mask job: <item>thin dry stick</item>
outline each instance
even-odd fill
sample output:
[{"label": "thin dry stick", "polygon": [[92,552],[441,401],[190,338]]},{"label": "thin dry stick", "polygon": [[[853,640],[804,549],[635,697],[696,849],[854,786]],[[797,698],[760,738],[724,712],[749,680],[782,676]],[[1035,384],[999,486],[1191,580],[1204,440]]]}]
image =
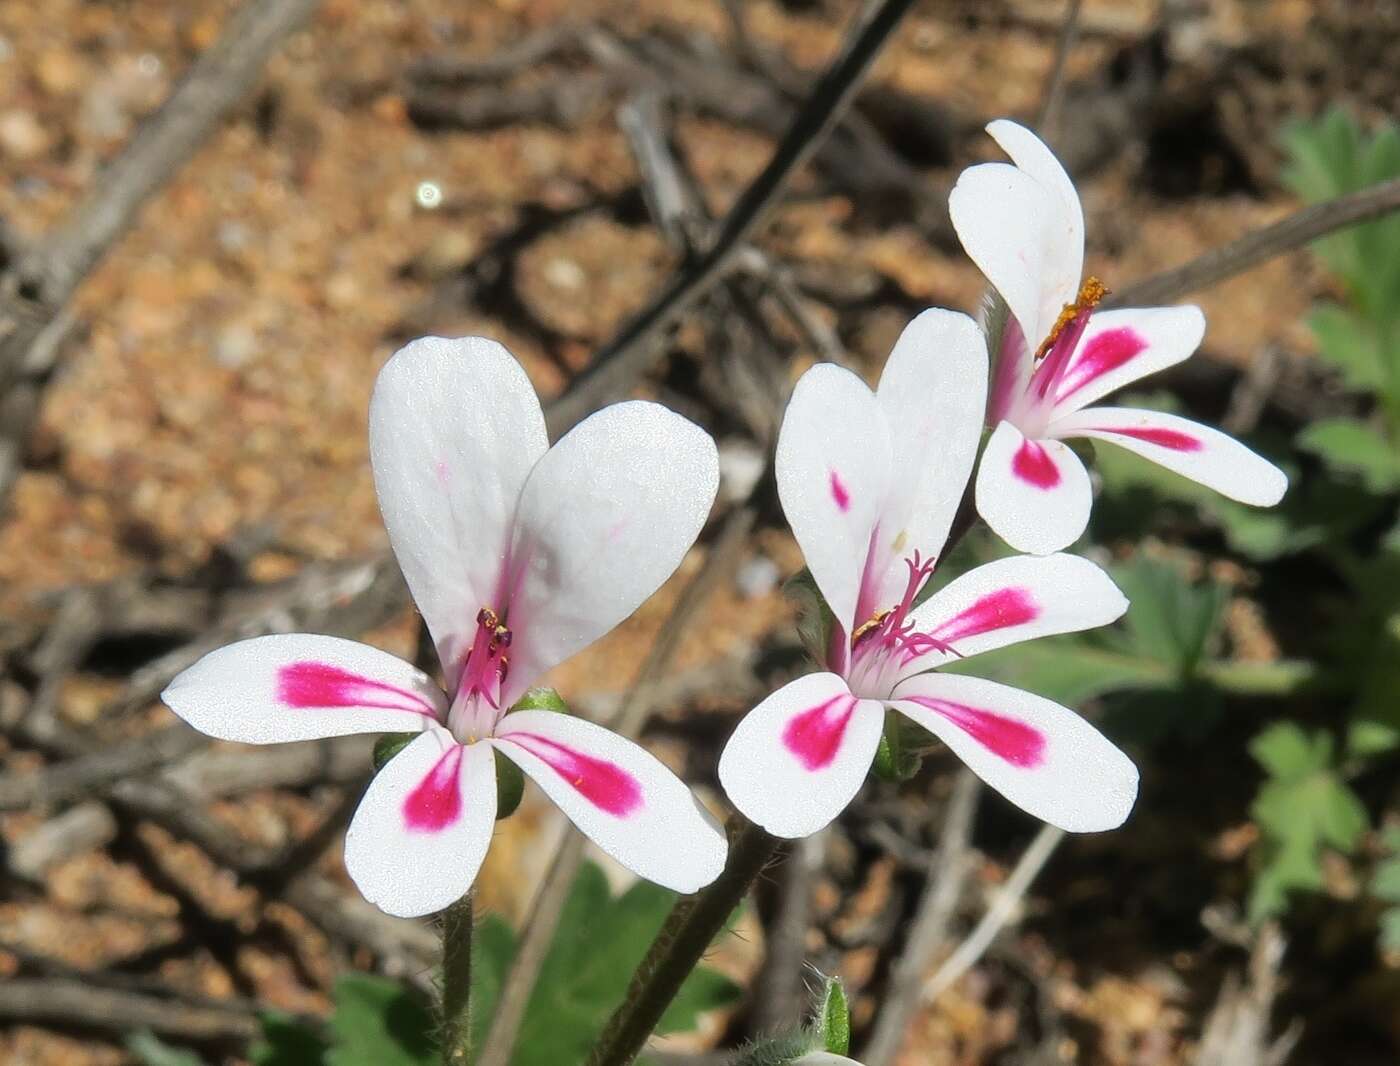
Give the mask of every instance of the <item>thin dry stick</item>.
[{"label": "thin dry stick", "polygon": [[796,842],[779,872],[780,900],[776,918],[766,937],[763,967],[754,984],[760,989],[753,1028],[757,1033],[774,1033],[788,1031],[801,1023],[804,1004],[803,963],[807,946],[806,941],[811,912],[812,890],[825,860],[829,830],[822,830]]},{"label": "thin dry stick", "polygon": [[768,217],[791,177],[825,139],[859,87],[876,56],[913,5],[914,0],[886,0],[809,94],[765,169],[749,185],[725,219],[713,244],[695,261],[680,268],[663,290],[600,351],[588,368],[546,412],[553,432],[565,430],[601,403],[625,390],[657,357],[655,335],[716,284],[730,266],[734,255]]},{"label": "thin dry stick", "polygon": [[250,0],[231,17],[216,43],[200,57],[161,109],[142,124],[134,138],[94,182],[85,197],[52,234],[17,257],[14,267],[0,276],[0,432],[0,505],[19,471],[23,444],[39,411],[43,391],[72,321],[64,312],[71,295],[136,218],[142,205],[171,179],[231,109],[247,95],[265,63],[286,36],[305,22],[319,0]]},{"label": "thin dry stick", "polygon": [[924,985],[922,996],[924,1002],[931,1002],[976,963],[1011,918],[1017,906],[1038,874],[1065,836],[1064,830],[1047,824],[1043,826],[1021,857],[1007,881],[998,893],[990,907],[969,936]]},{"label": "thin dry stick", "polygon": [[1036,127],[1047,142],[1052,141],[1060,103],[1063,97],[1065,71],[1068,57],[1077,37],[1082,0],[1070,0],[1062,23],[1054,57],[1043,89],[1041,106],[1036,119]]},{"label": "thin dry stick", "polygon": [[949,804],[943,831],[904,951],[893,968],[877,1020],[861,1059],[868,1066],[881,1066],[894,1061],[905,1036],[910,1017],[918,1003],[923,975],[932,959],[947,943],[949,926],[958,903],[970,864],[970,839],[981,785],[977,776],[965,768],[958,774]]},{"label": "thin dry stick", "polygon": [[[529,999],[555,931],[569,890],[583,858],[586,841],[579,833],[567,833],[550,865],[522,931],[520,945],[496,1005],[493,1020],[476,1066],[508,1066]],[[641,733],[689,623],[699,614],[709,597],[737,567],[742,548],[756,516],[756,501],[751,500],[731,513],[699,572],[686,586],[658,634],[621,706],[608,724],[617,733],[634,738]]]},{"label": "thin dry stick", "polygon": [[1298,211],[1277,223],[1252,232],[1228,244],[1207,252],[1183,266],[1130,285],[1103,302],[1103,307],[1148,306],[1166,303],[1239,274],[1272,257],[1301,247],[1336,231],[1400,210],[1400,177]]}]

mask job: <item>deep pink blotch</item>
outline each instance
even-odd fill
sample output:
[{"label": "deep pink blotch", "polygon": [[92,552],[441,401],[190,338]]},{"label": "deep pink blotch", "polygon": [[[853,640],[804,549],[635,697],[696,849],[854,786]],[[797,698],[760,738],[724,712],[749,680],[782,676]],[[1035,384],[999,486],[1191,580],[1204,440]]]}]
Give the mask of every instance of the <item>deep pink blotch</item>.
[{"label": "deep pink blotch", "polygon": [[944,717],[1003,760],[1022,769],[1034,769],[1045,761],[1046,738],[1039,730],[1019,720],[999,713],[954,702],[928,697],[911,697],[911,701]]},{"label": "deep pink blotch", "polygon": [[628,817],[643,805],[643,791],[640,782],[632,775],[614,763],[587,755],[541,735],[522,732],[511,732],[500,738],[517,744],[541,759],[585,799],[602,810],[617,817]]},{"label": "deep pink blotch", "polygon": [[830,489],[832,497],[838,508],[844,513],[849,511],[851,502],[850,494],[835,470],[830,470]]},{"label": "deep pink blotch", "polygon": [[855,698],[843,695],[831,698],[793,717],[785,727],[782,738],[785,745],[808,771],[816,771],[830,766],[839,750],[845,731],[856,705]]},{"label": "deep pink blotch", "polygon": [[1122,435],[1171,450],[1181,452],[1194,452],[1202,450],[1203,444],[1200,439],[1180,431],[1160,427],[1116,428],[1103,427],[1101,432]]},{"label": "deep pink blotch", "polygon": [[1122,366],[1147,348],[1149,342],[1132,328],[1126,326],[1105,330],[1086,343],[1076,359],[1066,368],[1055,392],[1056,402],[1061,402],[1100,377]]},{"label": "deep pink blotch", "polygon": [[353,673],[332,664],[307,660],[284,665],[278,671],[277,695],[280,702],[293,708],[366,707],[405,711],[436,719],[437,713],[433,706],[417,693]]},{"label": "deep pink blotch", "polygon": [[405,799],[403,806],[404,821],[408,829],[418,832],[437,832],[456,822],[461,816],[462,804],[459,783],[459,772],[464,747],[454,744],[440,757],[429,772]]},{"label": "deep pink blotch", "polygon": [[1012,472],[1021,480],[1037,488],[1046,490],[1054,488],[1060,483],[1061,477],[1058,468],[1042,445],[1032,440],[1025,440],[1012,458]]},{"label": "deep pink blotch", "polygon": [[991,631],[1027,623],[1039,617],[1040,608],[1028,589],[1017,587],[1008,587],[987,594],[931,631],[930,635],[946,643],[951,643]]}]

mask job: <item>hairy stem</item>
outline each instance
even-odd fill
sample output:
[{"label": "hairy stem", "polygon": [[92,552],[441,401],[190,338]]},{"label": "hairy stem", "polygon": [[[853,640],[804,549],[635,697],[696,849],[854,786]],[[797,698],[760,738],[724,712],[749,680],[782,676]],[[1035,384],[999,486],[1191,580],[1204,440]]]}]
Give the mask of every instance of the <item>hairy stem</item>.
[{"label": "hairy stem", "polygon": [[623,1004],[614,1012],[587,1060],[587,1066],[630,1066],[682,985],[721,928],[783,842],[737,814],[730,822],[730,847],[726,867],[717,880],[697,894],[678,900],[633,977]]},{"label": "hairy stem", "polygon": [[444,911],[441,919],[443,950],[441,1002],[442,1020],[442,1059],[444,1066],[467,1066],[470,1060],[470,996],[472,961],[473,909],[471,893],[469,893]]}]

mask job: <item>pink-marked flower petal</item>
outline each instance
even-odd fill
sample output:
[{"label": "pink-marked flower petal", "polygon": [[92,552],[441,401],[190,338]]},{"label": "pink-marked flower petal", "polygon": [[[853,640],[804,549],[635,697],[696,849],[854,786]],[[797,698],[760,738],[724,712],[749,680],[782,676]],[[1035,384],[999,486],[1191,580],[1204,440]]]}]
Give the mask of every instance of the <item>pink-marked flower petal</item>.
[{"label": "pink-marked flower petal", "polygon": [[818,673],[799,678],[767,697],[742,720],[727,743],[719,761],[719,778],[730,800],[743,814],[774,835],[789,838],[808,836],[827,825],[847,806],[862,784],[874,758],[885,715],[879,702],[854,698],[843,679],[832,673]]},{"label": "pink-marked flower petal", "polygon": [[847,1057],[823,1051],[812,1051],[793,1061],[791,1066],[861,1066],[861,1064]]},{"label": "pink-marked flower petal", "polygon": [[1085,531],[1093,496],[1087,471],[1070,449],[1057,439],[1030,440],[1009,422],[1001,422],[990,437],[980,461],[975,488],[977,512],[1000,537],[1017,550],[1047,555],[1069,546]]},{"label": "pink-marked flower petal", "polygon": [[1125,820],[1136,798],[1139,774],[1129,758],[1076,712],[1031,693],[975,677],[934,673],[909,678],[897,687],[890,705],[944,741],[981,779],[1029,814],[1071,832],[1094,832],[1115,828]]},{"label": "pink-marked flower petal", "polygon": [[898,603],[908,578],[904,561],[916,548],[927,558],[936,558],[944,544],[973,467],[985,412],[988,361],[984,338],[971,317],[936,308],[919,314],[903,331],[885,367],[875,395],[890,428],[891,479],[880,521],[878,555],[875,561],[880,583],[876,603],[883,609]]},{"label": "pink-marked flower petal", "polygon": [[503,576],[517,499],[528,475],[548,446],[543,416],[534,391],[524,371],[501,345],[483,338],[448,339],[431,337],[413,341],[395,354],[380,372],[370,405],[369,427],[371,460],[380,507],[397,560],[435,641],[450,689],[455,687],[474,634],[477,612],[484,606],[501,607]]},{"label": "pink-marked flower petal", "polygon": [[1063,306],[1074,301],[1080,283],[1083,261],[1084,226],[1079,200],[1071,181],[1053,155],[1030,131],[1003,119],[986,128],[1017,165],[994,163],[974,166],[962,172],[949,198],[950,218],[966,251],[1006,301],[1034,351],[1049,332]]},{"label": "pink-marked flower petal", "polygon": [[261,744],[386,731],[404,732],[425,729],[446,714],[443,694],[422,671],[384,651],[341,638],[304,634],[266,636],[237,642],[207,654],[173,679],[160,698],[169,708],[197,730],[216,738]]},{"label": "pink-marked flower petal", "polygon": [[505,716],[492,743],[536,782],[581,831],[610,856],[637,875],[678,892],[690,893],[711,882],[722,871],[728,849],[722,829],[684,784],[656,758],[636,744],[596,724],[564,714],[545,711],[520,711]]},{"label": "pink-marked flower petal", "polygon": [[611,405],[578,424],[540,460],[521,493],[512,556],[512,586],[506,621],[515,634],[509,655],[509,673],[502,687],[502,706],[509,706],[546,671],[584,648],[632,614],[677,568],[707,519],[718,487],[718,459],[713,439],[693,423],[654,403],[634,401]]},{"label": "pink-marked flower petal", "polygon": [[456,901],[470,889],[484,858],[492,836],[496,812],[495,764],[490,746],[485,744],[459,745],[446,730],[434,728],[415,739],[387,763],[372,780],[346,833],[345,868],[366,899],[391,915],[411,917],[434,913]]},{"label": "pink-marked flower petal", "polygon": [[959,657],[966,658],[1001,647],[1044,636],[1090,629],[1111,623],[1125,613],[1129,602],[1103,569],[1081,557],[1063,554],[1043,556],[1012,556],[977,567],[938,591],[914,611],[910,618],[916,632],[926,634],[951,647],[955,655],[931,649],[908,664],[905,677]]},{"label": "pink-marked flower petal", "polygon": [[885,503],[890,473],[890,443],[885,417],[871,390],[854,374],[833,364],[820,364],[809,369],[797,383],[785,413],[776,449],[776,478],[783,509],[814,579],[838,620],[849,632],[854,621],[871,538]]},{"label": "pink-marked flower petal", "polygon": [[1272,506],[1281,499],[1287,487],[1287,477],[1281,470],[1228,435],[1214,429],[1174,415],[1135,409],[1097,407],[1084,410],[1053,422],[1049,431],[1059,437],[1089,437],[1115,444],[1235,500],[1256,506]]},{"label": "pink-marked flower petal", "polygon": [[1053,391],[1054,408],[1052,418],[1058,418],[1085,407],[1123,386],[1186,360],[1198,347],[1205,332],[1205,319],[1199,308],[1192,305],[1160,308],[1111,310],[1093,313],[1082,338]]}]

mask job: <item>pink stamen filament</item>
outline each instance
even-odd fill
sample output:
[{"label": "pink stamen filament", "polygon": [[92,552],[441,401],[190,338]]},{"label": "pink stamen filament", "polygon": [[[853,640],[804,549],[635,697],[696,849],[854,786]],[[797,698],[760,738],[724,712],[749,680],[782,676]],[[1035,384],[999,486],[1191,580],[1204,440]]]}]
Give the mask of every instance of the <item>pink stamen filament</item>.
[{"label": "pink stamen filament", "polygon": [[1078,312],[1066,327],[1058,335],[1046,356],[1033,373],[1032,386],[1038,398],[1043,401],[1065,374],[1073,354],[1088,325],[1093,308],[1085,308]]},{"label": "pink stamen filament", "polygon": [[511,643],[511,630],[499,624],[499,618],[491,608],[483,607],[477,617],[478,628],[471,648],[467,654],[459,687],[458,702],[477,695],[494,710],[499,710],[499,693],[508,671],[508,659],[506,653]]},{"label": "pink stamen filament", "polygon": [[875,657],[895,657],[900,667],[932,651],[962,657],[950,643],[931,634],[916,632],[908,616],[921,589],[934,573],[935,560],[924,560],[916,549],[913,556],[905,560],[909,575],[904,594],[898,605],[858,630],[852,644],[852,657],[868,661]]}]

